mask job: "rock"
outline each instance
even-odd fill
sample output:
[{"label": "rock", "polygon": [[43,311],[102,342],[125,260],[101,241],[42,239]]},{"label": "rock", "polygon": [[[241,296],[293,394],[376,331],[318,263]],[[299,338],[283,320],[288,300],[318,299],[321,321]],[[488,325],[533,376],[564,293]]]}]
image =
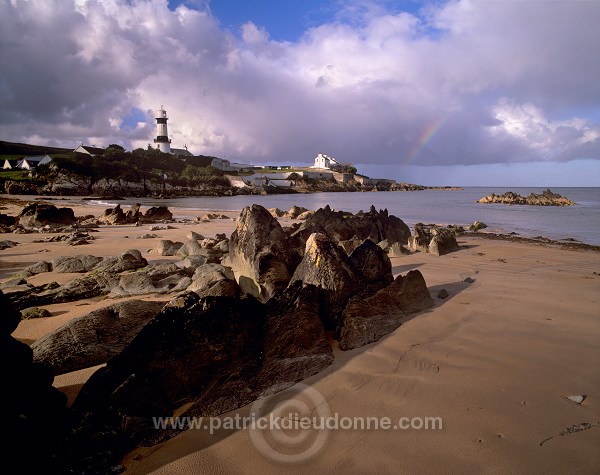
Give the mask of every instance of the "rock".
[{"label": "rock", "polygon": [[224,233],[217,233],[215,236],[215,240],[220,241],[226,240],[227,239],[227,235]]},{"label": "rock", "polygon": [[41,308],[37,307],[31,307],[21,311],[21,318],[25,320],[28,319],[47,318],[52,316],[50,312],[46,309]]},{"label": "rock", "polygon": [[291,219],[295,219],[301,214],[308,211],[306,208],[293,205],[290,209],[285,215],[289,218]]},{"label": "rock", "polygon": [[24,278],[42,273],[53,271],[52,270],[52,265],[46,261],[41,261],[31,265],[27,267],[18,274]]},{"label": "rock", "polygon": [[[0,303],[2,307],[2,316],[0,320],[0,372],[10,383],[3,388],[2,398],[3,429],[8,436],[3,439],[3,452],[6,456],[3,462],[4,472],[29,474],[40,473],[65,473],[58,465],[60,459],[57,455],[71,431],[72,415],[66,405],[67,397],[52,386],[53,378],[49,370],[43,366],[33,362],[32,351],[27,345],[18,341],[10,335],[19,323],[20,313],[13,308],[0,291]],[[36,447],[34,456],[32,456],[31,447]]]},{"label": "rock", "polygon": [[218,242],[216,239],[212,238],[206,238],[199,242],[201,248],[204,249],[210,249],[214,247],[217,243]]},{"label": "rock", "polygon": [[391,263],[387,253],[371,240],[367,239],[350,254],[349,259],[350,263],[358,270],[367,283],[380,283],[383,285],[389,285],[393,280],[391,268]]},{"label": "rock", "polygon": [[182,258],[186,258],[193,255],[204,255],[204,252],[200,244],[195,240],[187,240],[178,250],[176,255]]},{"label": "rock", "polygon": [[127,223],[137,223],[142,218],[142,214],[140,210],[140,203],[135,203],[137,204],[132,205],[130,209],[126,212],[125,217]]},{"label": "rock", "polygon": [[488,227],[485,223],[479,221],[475,221],[474,223],[469,226],[469,230],[472,231],[479,231],[480,229],[484,229]]},{"label": "rock", "polygon": [[275,218],[283,217],[286,213],[282,210],[278,208],[269,208],[268,210],[271,215]]},{"label": "rock", "polygon": [[[201,297],[221,297],[219,296],[239,298],[241,294],[239,286],[235,280],[220,280],[205,287],[194,290],[193,291]],[[193,290],[193,281],[192,284],[186,289],[189,290]]]},{"label": "rock", "polygon": [[296,218],[298,220],[305,220],[314,215],[315,211],[311,210],[307,210],[299,214]]},{"label": "rock", "polygon": [[459,250],[455,235],[451,230],[444,228],[438,228],[434,226],[428,227],[421,223],[417,223],[414,227],[414,231],[408,242],[408,246],[410,250],[430,253],[439,256]]},{"label": "rock", "polygon": [[182,415],[216,415],[249,403],[256,397],[255,378],[261,367],[265,318],[264,308],[256,300],[221,297],[201,298],[193,292],[188,292],[170,302],[140,330],[138,334],[121,353],[110,359],[105,367],[94,373],[81,390],[73,407],[95,419],[117,422],[134,443],[153,444],[174,434],[178,431],[160,431],[153,427],[152,416],[159,414],[170,414],[186,404],[188,408]]},{"label": "rock", "polygon": [[333,211],[328,206],[317,210],[313,215],[306,219],[292,236],[298,238],[305,242],[309,235],[316,232],[326,234],[336,242],[349,240],[356,238],[361,240],[370,239],[377,243],[386,239],[390,245],[395,242],[406,243],[410,235],[410,230],[403,221],[396,217],[388,214],[387,210],[376,211],[373,206],[368,213],[358,213],[354,215],[347,212]]},{"label": "rock", "polygon": [[94,273],[103,272],[109,272],[118,273],[129,270],[135,270],[144,267],[149,263],[141,255],[138,249],[131,249],[121,253],[119,256],[116,256],[105,258],[93,268]]},{"label": "rock", "polygon": [[16,217],[0,213],[0,226],[4,226],[8,227],[12,226],[16,224]]},{"label": "rock", "polygon": [[533,193],[526,197],[517,194],[510,191],[505,193],[502,195],[496,195],[493,193],[479,200],[478,203],[488,204],[491,203],[527,205],[544,206],[571,206],[576,204],[576,203],[559,194],[555,194],[549,188],[538,195]]},{"label": "rock", "polygon": [[11,248],[17,245],[18,243],[8,240],[3,240],[1,241],[0,242],[0,250],[5,250],[3,249]]},{"label": "rock", "polygon": [[278,290],[285,288],[299,258],[290,247],[287,236],[277,220],[263,207],[259,205],[252,205],[244,208],[241,212],[235,229],[231,236],[229,244],[229,254],[225,259],[224,264],[231,267],[243,292],[248,293],[263,300],[267,300]]},{"label": "rock", "polygon": [[94,268],[99,263],[103,260],[103,258],[90,255],[79,255],[75,256],[64,256],[58,257],[52,260],[51,268],[54,272],[61,273],[81,273],[88,272]]},{"label": "rock", "polygon": [[446,289],[442,289],[438,292],[437,297],[437,298],[441,299],[445,299],[450,296]]},{"label": "rock", "polygon": [[464,279],[463,282],[467,283],[471,284],[469,283],[473,283],[476,281],[472,278],[470,277],[468,277]]},{"label": "rock", "polygon": [[189,286],[187,290],[197,292],[208,288],[217,282],[223,280],[230,280],[235,281],[235,277],[231,269],[219,264],[211,263],[199,266],[195,271],[193,276],[191,285]]},{"label": "rock", "polygon": [[140,295],[154,293],[165,293],[183,290],[190,285],[191,280],[181,268],[171,262],[164,264],[154,264],[138,270],[134,272],[130,272],[121,274],[118,285],[111,289],[110,296],[117,296]]},{"label": "rock", "polygon": [[37,228],[48,226],[52,228],[59,227],[70,226],[77,222],[72,208],[58,208],[52,205],[37,203],[31,203],[23,208],[17,217],[16,224],[26,229]]},{"label": "rock", "polygon": [[148,209],[144,215],[144,222],[163,221],[168,221],[172,220],[173,216],[166,206],[159,206],[157,207],[152,207]]},{"label": "rock", "polygon": [[223,253],[228,253],[229,251],[229,241],[230,240],[227,239],[220,241],[217,244],[216,243],[212,249],[216,252]]},{"label": "rock", "polygon": [[194,255],[190,256],[181,261],[181,266],[185,271],[189,273],[194,273],[195,269],[202,265],[207,263],[207,257],[203,255]]},{"label": "rock", "polygon": [[257,378],[260,387],[268,394],[281,390],[300,380],[304,379],[323,370],[333,362],[334,358],[332,350],[326,339],[324,329],[319,316],[319,291],[316,287],[295,282],[268,302],[265,340],[263,354],[263,366]]},{"label": "rock", "polygon": [[176,255],[179,250],[184,244],[180,242],[174,242],[170,240],[160,240],[156,248],[151,250],[150,253],[155,253],[162,256],[172,256]]},{"label": "rock", "polygon": [[378,340],[385,335],[395,330],[409,314],[421,311],[433,306],[433,301],[428,291],[422,274],[418,270],[413,270],[404,276],[399,276],[388,286],[369,297],[357,296],[350,300],[343,313],[339,344],[340,350],[350,350]]},{"label": "rock", "polygon": [[139,332],[143,326],[157,314],[164,305],[164,302],[156,302],[133,300],[129,300],[96,310],[84,316],[72,319],[60,328],[44,336],[32,344],[33,356],[35,362],[42,364],[51,369],[54,375],[62,374],[105,363],[108,359],[119,354]]},{"label": "rock", "polygon": [[568,395],[570,396],[565,396],[566,398],[567,399],[579,405],[588,397],[585,395]]},{"label": "rock", "polygon": [[[0,319],[0,339],[11,334],[17,327],[21,319],[21,314],[18,310],[14,308],[10,300],[6,298],[5,294],[0,290],[0,308],[2,308]],[[2,362],[5,364],[8,362]]]},{"label": "rock", "polygon": [[315,286],[323,291],[323,307],[321,314],[325,317],[324,322],[326,330],[332,330],[336,328],[340,316],[349,298],[364,288],[366,284],[365,280],[358,269],[356,269],[348,256],[326,236],[322,234],[315,233],[308,238],[303,259],[297,267],[290,281],[290,285],[298,281]]},{"label": "rock", "polygon": [[127,223],[127,219],[125,214],[121,208],[119,203],[115,208],[111,208],[105,209],[104,214],[98,218],[98,222],[109,225],[118,225]]},{"label": "rock", "polygon": [[190,240],[194,240],[199,241],[204,239],[206,238],[202,235],[194,231],[190,231],[186,236],[186,238]]},{"label": "rock", "polygon": [[27,286],[27,280],[21,276],[17,276],[17,277],[3,281],[0,285],[0,289],[4,290],[6,289],[24,286]]},{"label": "rock", "polygon": [[355,248],[362,244],[363,240],[355,237],[354,238],[347,240],[339,241],[338,244],[345,251],[347,255],[350,255]]},{"label": "rock", "polygon": [[389,246],[387,249],[388,256],[393,257],[400,257],[404,255],[410,255],[410,251],[400,244],[401,243],[396,242]]},{"label": "rock", "polygon": [[459,250],[455,235],[453,232],[447,229],[436,229],[432,230],[433,236],[428,247],[428,252],[433,255],[440,256]]},{"label": "rock", "polygon": [[159,237],[158,235],[149,233],[146,233],[138,237],[138,239],[154,239]]}]

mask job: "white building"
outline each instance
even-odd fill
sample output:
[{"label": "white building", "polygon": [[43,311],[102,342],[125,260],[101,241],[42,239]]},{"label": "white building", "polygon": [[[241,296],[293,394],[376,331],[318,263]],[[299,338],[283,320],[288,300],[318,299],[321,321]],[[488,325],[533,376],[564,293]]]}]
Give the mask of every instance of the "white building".
[{"label": "white building", "polygon": [[341,168],[342,166],[337,160],[323,153],[319,153],[315,159],[313,168],[325,169],[332,170]]},{"label": "white building", "polygon": [[83,143],[80,146],[73,150],[75,151],[73,152],[85,154],[89,155],[93,157],[101,155],[105,154],[104,153],[104,149],[92,146],[84,146]]},{"label": "white building", "polygon": [[16,167],[17,168],[25,170],[31,170],[41,165],[49,164],[52,160],[51,156],[46,155],[42,156],[34,156],[26,157],[19,161]]}]

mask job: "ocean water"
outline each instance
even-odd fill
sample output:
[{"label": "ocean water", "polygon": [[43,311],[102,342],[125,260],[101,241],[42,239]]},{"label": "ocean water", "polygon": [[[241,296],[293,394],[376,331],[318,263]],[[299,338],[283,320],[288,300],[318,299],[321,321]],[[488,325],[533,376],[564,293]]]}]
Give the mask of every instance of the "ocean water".
[{"label": "ocean water", "polygon": [[[554,239],[573,238],[586,243],[600,245],[600,188],[552,188],[553,192],[558,193],[576,202],[576,206],[560,207],[550,207],[492,204],[478,204],[477,200],[491,193],[501,194],[510,191],[523,195],[542,192],[543,188],[520,188],[469,187],[462,190],[451,191],[429,190],[410,192],[319,193],[310,194],[216,197],[187,197],[171,199],[139,199],[131,198],[120,202],[122,206],[138,202],[147,206],[163,205],[189,210],[188,217],[195,217],[207,210],[228,211],[237,211],[250,204],[257,203],[268,208],[275,207],[285,210],[296,204],[312,210],[329,205],[334,209],[351,211],[368,210],[372,204],[378,209],[387,208],[390,213],[399,217],[411,227],[418,222],[442,224],[469,224],[477,220],[485,222],[489,226],[488,230],[500,232],[516,232],[522,236],[533,237],[539,235]],[[116,203],[95,202],[101,206],[115,205]]]}]

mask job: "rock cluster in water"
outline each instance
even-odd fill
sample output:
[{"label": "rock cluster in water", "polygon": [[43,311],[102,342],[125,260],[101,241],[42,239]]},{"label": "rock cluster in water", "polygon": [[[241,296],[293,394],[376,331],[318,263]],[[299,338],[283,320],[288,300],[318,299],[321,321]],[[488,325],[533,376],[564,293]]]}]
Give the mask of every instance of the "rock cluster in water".
[{"label": "rock cluster in water", "polygon": [[491,203],[527,205],[542,206],[569,206],[577,204],[562,195],[554,193],[549,189],[548,189],[539,194],[532,193],[528,196],[522,196],[510,191],[501,195],[496,195],[493,193],[478,200],[478,203],[486,204]]}]

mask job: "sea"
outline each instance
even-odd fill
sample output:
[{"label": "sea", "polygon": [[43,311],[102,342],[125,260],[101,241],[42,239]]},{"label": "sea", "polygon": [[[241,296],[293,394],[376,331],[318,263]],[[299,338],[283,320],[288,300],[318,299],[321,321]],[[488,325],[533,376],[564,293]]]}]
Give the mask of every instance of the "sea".
[{"label": "sea", "polygon": [[377,209],[387,209],[389,213],[397,216],[411,227],[417,222],[445,225],[449,224],[468,225],[477,220],[488,224],[487,231],[506,233],[514,232],[525,237],[543,236],[554,240],[571,239],[590,244],[600,245],[600,187],[551,188],[553,192],[560,194],[576,202],[576,206],[554,207],[493,204],[478,204],[477,200],[492,193],[501,194],[510,191],[523,195],[542,192],[545,188],[525,187],[504,188],[482,187],[467,187],[462,190],[426,190],[407,192],[374,192],[293,194],[273,195],[250,195],[223,197],[184,197],[168,199],[148,198],[128,198],[123,201],[97,200],[88,203],[106,207],[120,203],[122,207],[135,203],[145,206],[157,206],[162,205],[183,210],[186,217],[192,218],[208,211],[240,211],[243,207],[256,203],[268,208],[276,207],[286,211],[295,204],[312,210],[329,205],[332,209],[354,212],[369,209],[372,205]]}]

